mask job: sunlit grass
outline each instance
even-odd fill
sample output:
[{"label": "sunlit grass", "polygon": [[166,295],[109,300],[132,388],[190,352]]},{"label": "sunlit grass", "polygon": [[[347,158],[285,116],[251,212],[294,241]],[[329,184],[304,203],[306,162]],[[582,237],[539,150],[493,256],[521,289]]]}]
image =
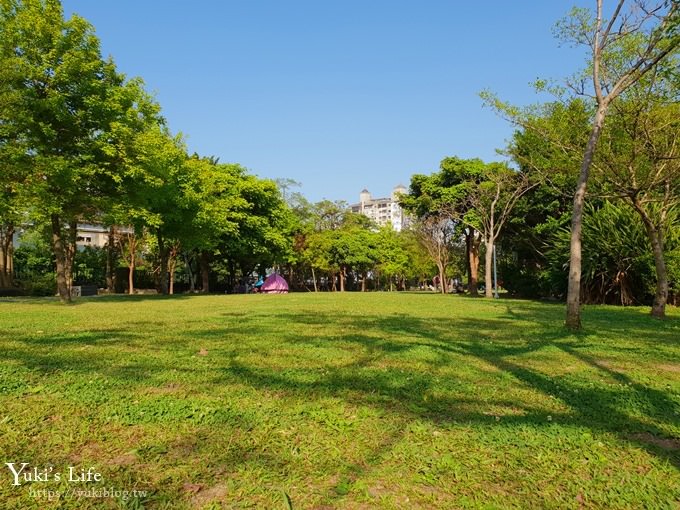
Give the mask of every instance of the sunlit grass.
[{"label": "sunlit grass", "polygon": [[563,306],[522,301],[474,299],[426,294],[371,293],[367,294],[294,294],[283,296],[102,297],[83,300],[68,308],[44,299],[0,302],[0,460],[63,470],[93,466],[102,474],[103,482],[89,486],[147,490],[148,496],[136,499],[63,497],[53,502],[31,496],[30,489],[43,488],[64,491],[87,484],[46,482],[13,487],[8,468],[0,479],[0,499],[14,508],[286,508],[286,494],[297,508],[673,508],[680,497],[680,316],[674,309],[668,322],[653,321],[642,308],[591,307],[584,311],[585,332],[575,336],[562,328]]}]

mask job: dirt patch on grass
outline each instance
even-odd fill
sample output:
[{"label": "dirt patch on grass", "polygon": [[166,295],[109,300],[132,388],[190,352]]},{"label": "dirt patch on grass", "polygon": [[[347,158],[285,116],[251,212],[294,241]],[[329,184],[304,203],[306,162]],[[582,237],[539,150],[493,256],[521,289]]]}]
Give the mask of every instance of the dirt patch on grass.
[{"label": "dirt patch on grass", "polygon": [[87,460],[93,460],[104,466],[114,466],[119,467],[135,465],[138,461],[137,456],[132,453],[119,453],[115,454],[109,451],[101,444],[93,442],[89,442],[69,455],[69,459],[72,463],[77,464],[81,463]]},{"label": "dirt patch on grass", "polygon": [[391,492],[383,485],[378,483],[368,488],[367,492],[370,497],[377,499],[388,496]]},{"label": "dirt patch on grass", "polygon": [[665,450],[680,450],[680,439],[674,438],[661,438],[654,435],[650,433],[638,433],[630,436],[630,438],[638,442],[649,444],[659,447]]},{"label": "dirt patch on grass", "polygon": [[202,489],[199,484],[194,485],[190,484],[184,488],[190,493],[193,493],[198,487],[198,490],[191,499],[190,501],[192,508],[200,509],[208,503],[216,501],[223,502],[228,493],[226,485],[220,484],[214,486],[206,489]]},{"label": "dirt patch on grass", "polygon": [[117,466],[130,466],[136,464],[138,458],[134,454],[128,453],[117,455],[106,461],[106,463],[110,465]]},{"label": "dirt patch on grass", "polygon": [[169,449],[169,457],[175,459],[186,459],[196,454],[199,438],[193,437],[183,437],[172,443]]},{"label": "dirt patch on grass", "polygon": [[69,460],[75,464],[80,463],[86,460],[94,459],[100,462],[104,456],[104,448],[99,443],[93,442],[88,442],[80,448],[69,455]]},{"label": "dirt patch on grass", "polygon": [[150,395],[163,395],[176,394],[182,392],[184,389],[183,385],[176,383],[170,383],[159,387],[151,387],[147,389],[146,393]]},{"label": "dirt patch on grass", "polygon": [[654,367],[660,370],[675,373],[680,373],[680,365],[674,364],[656,364],[658,365],[654,365]]}]

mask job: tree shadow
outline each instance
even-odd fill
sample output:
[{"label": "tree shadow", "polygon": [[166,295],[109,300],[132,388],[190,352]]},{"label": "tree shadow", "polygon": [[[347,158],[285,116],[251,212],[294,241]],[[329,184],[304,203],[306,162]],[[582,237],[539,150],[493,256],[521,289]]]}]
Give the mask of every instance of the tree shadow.
[{"label": "tree shadow", "polygon": [[[352,344],[367,354],[359,360],[339,367],[327,366],[325,377],[309,382],[280,371],[254,368],[233,361],[223,367],[224,375],[215,380],[215,384],[238,378],[255,387],[273,387],[300,395],[340,396],[356,404],[383,407],[399,413],[436,422],[471,422],[495,426],[494,417],[471,409],[469,405],[480,401],[458,397],[433,396],[424,401],[422,396],[434,388],[437,371],[466,359],[476,359],[510,376],[522,385],[548,398],[556,398],[570,410],[558,416],[540,406],[526,405],[522,402],[497,400],[486,402],[490,406],[513,406],[521,411],[515,416],[503,417],[503,424],[549,426],[548,415],[556,422],[616,435],[623,441],[635,443],[650,453],[680,468],[680,453],[675,447],[665,448],[659,445],[666,438],[677,441],[673,434],[680,425],[680,407],[669,391],[649,386],[596,360],[588,351],[603,342],[602,349],[628,355],[648,348],[616,345],[612,338],[630,338],[629,331],[632,323],[640,333],[632,343],[646,336],[644,343],[658,343],[670,348],[678,345],[675,329],[677,319],[661,324],[653,320],[623,320],[627,315],[616,310],[591,311],[588,320],[591,325],[585,332],[575,335],[555,323],[556,310],[545,310],[544,305],[529,306],[519,311],[508,306],[505,313],[493,319],[463,319],[433,318],[426,321],[403,314],[389,316],[302,314],[280,312],[273,315],[288,324],[301,324],[308,328],[321,329],[330,322],[352,324],[352,329],[337,337],[282,335],[282,344],[304,344],[319,348],[335,343]],[[541,350],[563,352],[580,364],[616,381],[618,385],[592,383],[592,376],[553,377],[524,362]],[[386,358],[407,357],[410,353],[422,347],[438,355],[429,359],[430,370],[375,370],[375,366]],[[258,323],[258,314],[251,314],[249,320]],[[527,330],[524,338],[516,332]]]},{"label": "tree shadow", "polygon": [[[639,352],[661,361],[678,348],[677,328],[680,323],[676,318],[662,323],[633,314],[628,310],[586,309],[587,330],[575,336],[561,326],[563,307],[527,302],[496,302],[498,309],[493,317],[452,319],[440,312],[425,320],[403,312],[384,315],[367,313],[295,311],[288,308],[224,311],[211,326],[176,332],[176,337],[151,346],[143,329],[162,325],[151,320],[124,323],[121,327],[88,331],[75,335],[24,335],[12,340],[20,347],[2,352],[3,358],[44,374],[60,370],[84,374],[99,374],[131,385],[162,384],[166,373],[192,374],[200,369],[205,389],[236,384],[311,401],[334,397],[356,406],[365,406],[408,419],[425,420],[440,426],[461,423],[487,427],[508,426],[545,428],[560,424],[613,435],[680,469],[680,451],[660,445],[679,429],[680,408],[670,389],[662,389],[605,363],[596,353],[629,358]],[[404,434],[391,434],[367,456],[366,465],[356,470],[356,476],[363,476],[384,458]],[[497,385],[534,392],[536,399],[513,398],[518,394],[483,394],[482,385]],[[545,362],[574,363],[581,372],[553,375]],[[116,359],[116,352],[99,352],[95,357],[89,347],[119,346],[131,350],[129,359]],[[107,302],[171,298],[153,296],[107,297]],[[210,356],[195,359],[188,357],[197,346],[205,346]],[[563,412],[545,404],[553,398],[560,402]],[[513,410],[499,417],[495,410]]]}]

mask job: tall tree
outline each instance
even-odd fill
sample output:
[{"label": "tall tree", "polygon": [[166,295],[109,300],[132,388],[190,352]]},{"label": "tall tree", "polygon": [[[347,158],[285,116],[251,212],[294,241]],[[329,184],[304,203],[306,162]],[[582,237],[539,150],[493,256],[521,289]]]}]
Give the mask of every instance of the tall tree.
[{"label": "tall tree", "polygon": [[217,164],[204,158],[192,157],[188,162],[191,172],[197,180],[197,185],[188,198],[197,204],[198,208],[190,223],[192,229],[183,246],[198,253],[203,283],[203,292],[208,292],[209,288],[211,265],[219,263],[226,265],[226,273],[229,278],[228,287],[234,287],[236,274],[239,269],[242,275],[249,274],[258,266],[271,267],[285,259],[291,248],[290,211],[283,200],[275,182],[249,175],[246,169],[237,164]]},{"label": "tall tree", "polygon": [[576,101],[566,105],[560,102],[554,102],[543,105],[522,121],[522,125],[514,133],[506,152],[515,161],[521,173],[527,175],[537,185],[525,193],[513,209],[513,213],[506,226],[501,243],[506,253],[513,255],[502,261],[504,286],[513,294],[528,297],[564,297],[562,289],[566,290],[566,271],[563,285],[554,286],[546,271],[549,264],[547,254],[552,246],[552,238],[555,232],[570,223],[573,194],[577,175],[576,171],[588,132],[588,115],[583,101]]},{"label": "tall tree", "polygon": [[[440,171],[429,175],[416,174],[412,176],[408,195],[400,195],[400,205],[415,218],[412,228],[422,246],[427,250],[437,267],[442,292],[446,292],[446,271],[450,261],[452,243],[458,227],[452,218],[467,206],[460,199],[460,187],[472,175],[476,174],[483,164],[480,160],[464,160],[452,157],[441,160]],[[475,229],[470,229],[466,236],[466,243],[469,278],[468,282],[471,294],[477,295],[477,278],[479,247],[481,240]]]},{"label": "tall tree", "polygon": [[457,220],[481,232],[485,247],[485,296],[489,298],[493,297],[492,266],[493,251],[497,240],[503,228],[518,200],[535,185],[530,183],[527,175],[515,171],[500,163],[491,163],[486,166],[479,182],[471,183],[467,188],[467,199],[469,206],[464,214],[452,214]]},{"label": "tall tree", "polygon": [[75,15],[66,20],[58,0],[1,0],[0,5],[0,66],[3,70],[3,99],[10,98],[12,115],[3,121],[13,130],[12,139],[21,141],[25,157],[30,160],[30,177],[23,185],[31,211],[35,213],[37,221],[48,221],[52,230],[52,246],[56,263],[58,292],[62,301],[70,301],[69,280],[75,247],[75,225],[82,216],[97,209],[96,202],[111,185],[110,175],[103,169],[107,153],[111,149],[110,128],[116,108],[110,108],[116,100],[116,89],[124,82],[112,62],[102,60],[98,41],[91,26],[83,19]]},{"label": "tall tree", "polygon": [[415,220],[414,224],[412,228],[421,244],[427,251],[437,267],[440,291],[444,294],[448,293],[447,282],[447,269],[451,260],[452,246],[456,230],[456,225],[452,220],[449,215],[445,214],[431,214]]},{"label": "tall tree", "polygon": [[[18,173],[11,163],[11,158],[7,158],[5,154],[0,154],[0,288],[13,288],[14,280],[13,276],[14,270],[13,254],[14,250],[13,240],[17,225],[21,220],[21,205],[17,189],[20,183],[18,179]],[[0,141],[0,153],[4,146]]]},{"label": "tall tree", "polygon": [[598,171],[595,175],[603,181],[602,186],[615,196],[624,200],[636,211],[645,227],[655,264],[656,278],[656,290],[651,312],[654,317],[663,318],[669,291],[669,281],[664,252],[664,243],[673,210],[680,205],[680,105],[677,101],[677,90],[660,97],[659,92],[669,92],[653,80],[647,80],[647,86],[636,87],[612,108],[612,113],[602,135],[600,156],[597,160]]},{"label": "tall tree", "polygon": [[[603,0],[596,0],[595,16],[586,9],[575,8],[569,17],[558,25],[559,36],[570,42],[590,48],[589,72],[592,85],[591,95],[596,103],[596,108],[587,145],[584,152],[573,202],[566,322],[568,328],[574,330],[581,329],[580,308],[581,257],[581,234],[587,183],[596,148],[609,108],[614,100],[638,81],[678,47],[680,40],[678,20],[678,2],[665,0],[655,3],[639,0],[629,2],[618,0],[611,14],[606,19],[603,10]],[[585,80],[580,76],[577,81],[569,84],[580,94],[586,94]]]},{"label": "tall tree", "polygon": [[[482,239],[486,247],[486,296],[492,296],[491,277],[491,263],[492,249],[516,202],[530,188],[526,174],[512,170],[505,165],[497,163],[487,164],[478,159],[465,159],[450,157],[442,161],[439,172],[429,176],[413,175],[409,194],[401,199],[403,206],[422,220],[418,224],[423,233],[422,239],[430,238],[426,245],[437,263],[442,281],[448,264],[448,252],[455,235],[465,235],[469,278],[469,290],[472,295],[477,295],[477,274],[479,263],[479,247]],[[444,255],[447,263],[442,264]],[[448,249],[442,243],[446,240]]]},{"label": "tall tree", "polygon": [[399,288],[404,289],[406,278],[414,272],[413,269],[417,255],[408,249],[407,240],[406,235],[402,232],[398,232],[392,229],[390,225],[380,229],[377,236],[376,269],[386,276],[389,282],[389,290],[392,291],[395,280]]}]

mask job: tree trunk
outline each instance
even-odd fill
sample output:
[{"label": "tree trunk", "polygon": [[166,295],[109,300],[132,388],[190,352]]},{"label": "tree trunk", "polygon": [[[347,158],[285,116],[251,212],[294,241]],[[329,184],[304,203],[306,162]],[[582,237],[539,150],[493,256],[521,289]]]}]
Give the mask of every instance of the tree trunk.
[{"label": "tree trunk", "polygon": [[651,316],[661,319],[665,318],[665,309],[668,297],[669,289],[667,270],[664,258],[663,249],[660,233],[658,231],[649,234],[652,245],[654,255],[657,278],[656,292],[652,308]]},{"label": "tree trunk", "polygon": [[581,236],[586,190],[590,167],[593,159],[597,142],[599,138],[606,114],[606,104],[598,107],[584,156],[574,197],[571,229],[569,274],[568,285],[566,327],[571,330],[577,330],[581,329],[580,310],[580,295],[582,251]]},{"label": "tree trunk", "polygon": [[645,226],[654,257],[656,274],[657,279],[656,286],[656,291],[652,307],[651,314],[653,317],[661,319],[665,318],[665,310],[668,298],[669,290],[669,284],[667,270],[665,262],[663,234],[654,224],[640,203],[636,203],[633,199],[633,206],[640,216]]},{"label": "tree trunk", "polygon": [[445,292],[445,287],[444,283],[445,273],[445,269],[442,264],[440,260],[437,263],[438,268],[439,284],[439,290],[443,295]]},{"label": "tree trunk", "polygon": [[184,258],[185,264],[189,278],[190,287],[189,292],[194,293],[196,289],[195,286],[196,279],[191,267],[191,262],[187,253],[185,251],[184,256]]},{"label": "tree trunk", "polygon": [[69,293],[72,292],[74,276],[74,264],[77,247],[77,220],[70,220],[69,225],[67,240],[64,251],[65,273]]},{"label": "tree trunk", "polygon": [[345,269],[343,268],[342,267],[339,274],[340,282],[340,292],[345,292]]},{"label": "tree trunk", "polygon": [[169,295],[174,295],[174,278],[176,267],[176,261],[170,261],[169,264],[168,268],[169,274]]},{"label": "tree trunk", "polygon": [[5,226],[0,225],[0,288],[8,288],[13,287],[13,246],[14,226],[10,224],[3,225]]},{"label": "tree trunk", "polygon": [[177,259],[179,254],[180,246],[179,242],[174,242],[169,251],[168,261],[169,283],[169,294],[172,295],[174,294],[174,277],[177,265]]},{"label": "tree trunk", "polygon": [[466,258],[465,262],[467,271],[468,281],[468,291],[471,292],[471,288],[470,284],[472,280],[471,256],[471,251],[472,249],[471,244],[472,240],[472,236],[468,229],[465,234],[466,248]]},{"label": "tree trunk", "polygon": [[493,298],[493,281],[492,277],[493,247],[494,242],[490,237],[485,240],[485,298]]},{"label": "tree trunk", "polygon": [[314,292],[318,292],[317,280],[316,279],[315,271],[313,266],[311,266],[312,278],[313,280]]},{"label": "tree trunk", "polygon": [[366,292],[366,280],[367,276],[365,272],[363,274],[362,272],[361,290],[361,292]]},{"label": "tree trunk", "polygon": [[128,294],[130,295],[134,294],[134,272],[136,265],[136,254],[138,241],[135,232],[120,232],[116,239],[121,253],[127,264],[128,270]]},{"label": "tree trunk", "polygon": [[106,281],[107,291],[111,293],[115,293],[115,273],[114,269],[115,259],[115,230],[113,225],[109,229],[107,248],[106,267]]},{"label": "tree trunk", "polygon": [[199,260],[202,279],[202,293],[208,294],[210,290],[209,285],[209,256],[206,251],[201,252]]},{"label": "tree trunk", "polygon": [[157,239],[159,255],[159,290],[162,295],[168,295],[168,256],[167,249],[165,245],[165,240],[160,232],[157,232]]},{"label": "tree trunk", "polygon": [[128,294],[133,296],[134,292],[134,278],[135,264],[134,260],[130,260],[132,261],[129,261],[128,270],[129,271],[128,276]]},{"label": "tree trunk", "polygon": [[60,216],[54,213],[51,217],[52,239],[52,246],[56,264],[57,292],[62,303],[71,303],[71,296],[68,287],[66,275],[64,246],[63,241],[63,232]]},{"label": "tree trunk", "polygon": [[470,241],[468,249],[468,266],[469,270],[468,291],[471,296],[478,296],[478,282],[479,260],[479,250],[482,239],[475,235],[476,231],[471,229],[470,236]]}]

